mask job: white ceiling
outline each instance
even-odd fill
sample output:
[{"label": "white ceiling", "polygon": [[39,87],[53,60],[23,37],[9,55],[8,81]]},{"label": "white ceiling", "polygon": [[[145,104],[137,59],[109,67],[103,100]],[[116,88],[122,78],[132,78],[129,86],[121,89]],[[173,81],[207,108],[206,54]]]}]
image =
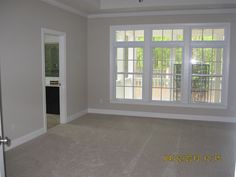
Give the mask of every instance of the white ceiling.
[{"label": "white ceiling", "polygon": [[52,4],[56,4],[57,3],[61,6],[67,7],[67,9],[71,9],[82,12],[86,14],[112,13],[112,12],[116,13],[121,12],[150,11],[163,10],[181,10],[204,9],[213,9],[232,8],[236,8],[236,0],[145,0],[141,3],[137,2],[140,0],[42,0],[48,2]]}]

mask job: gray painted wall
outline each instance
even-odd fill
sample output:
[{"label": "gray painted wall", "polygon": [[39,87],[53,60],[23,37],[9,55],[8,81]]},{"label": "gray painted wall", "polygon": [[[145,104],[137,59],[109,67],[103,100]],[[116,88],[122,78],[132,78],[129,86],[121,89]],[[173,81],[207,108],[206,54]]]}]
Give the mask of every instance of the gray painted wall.
[{"label": "gray painted wall", "polygon": [[[114,109],[118,110],[147,111],[164,113],[205,115],[236,116],[236,96],[235,92],[236,88],[236,61],[234,58],[236,55],[235,45],[236,46],[236,15],[193,15],[161,16],[129,17],[113,18],[87,19],[56,8],[37,0],[1,0],[0,11],[0,53],[2,78],[3,107],[3,111],[5,130],[6,135],[13,139],[15,139],[35,131],[43,128],[43,111],[41,67],[41,27],[48,28],[64,32],[67,34],[67,91],[68,117],[87,108]],[[229,89],[229,106],[227,110],[179,108],[155,106],[130,105],[110,104],[109,99],[109,25],[136,24],[175,23],[195,23],[209,22],[230,22],[232,31],[231,40],[230,82]]]},{"label": "gray painted wall", "polygon": [[13,139],[18,138],[32,132],[43,128],[42,74],[41,47],[41,27],[62,31],[66,33],[67,37],[67,91],[68,117],[87,108],[87,90],[86,61],[86,45],[87,19],[74,14],[69,13],[49,5],[38,0],[1,0],[0,7],[0,55],[1,59],[3,104],[4,128],[6,135]]},{"label": "gray painted wall", "polygon": [[[236,46],[236,14],[231,15],[227,15],[186,15],[164,16],[154,16],[132,17],[109,18],[89,19],[88,22],[88,81],[88,107],[98,109],[113,109],[118,110],[141,111],[151,112],[166,113],[181,114],[200,115],[223,116],[232,116],[236,117],[236,96],[235,92],[236,88],[236,69],[236,58],[235,60],[236,52],[235,48]],[[175,107],[153,106],[133,105],[111,104],[109,101],[109,42],[109,26],[112,25],[139,24],[147,24],[170,23],[206,23],[208,22],[230,22],[232,34],[231,35],[231,50],[230,71],[229,92],[228,109],[224,110],[208,109]]]}]

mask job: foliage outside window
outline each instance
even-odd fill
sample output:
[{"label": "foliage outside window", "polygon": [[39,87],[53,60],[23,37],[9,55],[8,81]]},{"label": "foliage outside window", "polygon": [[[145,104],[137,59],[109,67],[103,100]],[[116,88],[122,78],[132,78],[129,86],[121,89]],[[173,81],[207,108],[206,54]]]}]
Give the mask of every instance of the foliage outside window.
[{"label": "foliage outside window", "polygon": [[166,104],[168,103],[176,105],[199,105],[206,104],[220,107],[225,106],[227,101],[225,95],[227,95],[227,80],[228,74],[226,69],[228,65],[228,55],[227,50],[229,47],[228,41],[229,37],[227,33],[228,28],[228,24],[190,24],[170,25],[147,25],[117,26],[111,27],[111,99],[116,101],[127,102],[125,101],[148,104]]}]

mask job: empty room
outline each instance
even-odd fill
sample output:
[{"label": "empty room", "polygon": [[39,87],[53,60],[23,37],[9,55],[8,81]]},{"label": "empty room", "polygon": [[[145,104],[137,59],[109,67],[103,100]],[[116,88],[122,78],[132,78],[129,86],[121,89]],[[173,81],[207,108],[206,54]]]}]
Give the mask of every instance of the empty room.
[{"label": "empty room", "polygon": [[236,0],[85,0],[0,0],[0,141],[0,177],[236,177],[236,31]]}]

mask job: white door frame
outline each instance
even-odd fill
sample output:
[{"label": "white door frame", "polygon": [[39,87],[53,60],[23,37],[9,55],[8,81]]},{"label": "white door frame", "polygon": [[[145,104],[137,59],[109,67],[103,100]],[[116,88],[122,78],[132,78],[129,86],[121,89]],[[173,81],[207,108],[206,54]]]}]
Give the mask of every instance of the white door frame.
[{"label": "white door frame", "polygon": [[45,35],[53,35],[59,37],[59,78],[61,86],[60,87],[60,123],[63,124],[68,122],[67,115],[67,98],[66,79],[66,33],[58,31],[45,28],[42,28],[41,31],[41,39],[42,59],[42,75],[43,103],[43,108],[44,124],[44,128],[46,132],[47,130],[47,125],[46,106],[46,92],[45,90],[46,86],[45,67]]}]

